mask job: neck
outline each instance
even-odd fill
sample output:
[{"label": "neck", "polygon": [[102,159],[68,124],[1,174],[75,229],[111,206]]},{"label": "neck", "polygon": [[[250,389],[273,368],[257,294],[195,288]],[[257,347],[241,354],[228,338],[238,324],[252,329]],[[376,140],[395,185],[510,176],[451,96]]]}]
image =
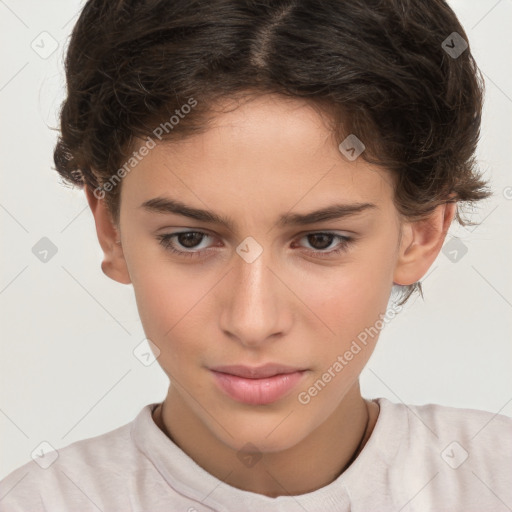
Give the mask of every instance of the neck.
[{"label": "neck", "polygon": [[[259,460],[255,465],[244,464],[244,454],[220,441],[189,409],[171,387],[164,403],[156,409],[154,417],[156,423],[163,432],[201,467],[217,478],[234,487],[272,497],[283,495],[296,495],[314,491],[329,484],[348,468],[364,447],[373,430],[378,414],[378,404],[362,399],[358,384],[347,395],[331,415],[299,443],[285,450],[261,453],[256,454]],[[248,452],[245,456],[251,457],[255,455]]]}]

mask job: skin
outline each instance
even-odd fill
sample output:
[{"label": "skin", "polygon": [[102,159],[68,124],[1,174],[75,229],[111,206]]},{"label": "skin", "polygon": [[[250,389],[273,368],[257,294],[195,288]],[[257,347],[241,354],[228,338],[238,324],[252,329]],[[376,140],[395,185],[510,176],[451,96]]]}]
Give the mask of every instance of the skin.
[{"label": "skin", "polygon": [[[217,114],[208,132],[179,142],[160,143],[123,179],[119,225],[113,223],[103,202],[86,190],[104,257],[102,268],[106,275],[121,283],[132,283],[146,336],[159,348],[158,362],[171,381],[166,399],[154,413],[154,421],[174,442],[208,472],[232,486],[273,497],[310,492],[329,484],[343,472],[363,438],[363,446],[370,436],[378,416],[378,405],[361,397],[358,379],[377,342],[377,335],[306,405],[299,402],[298,393],[308,390],[366,328],[373,326],[386,310],[393,283],[412,284],[424,276],[438,254],[455,213],[455,203],[441,205],[425,220],[410,223],[400,216],[393,202],[393,178],[386,170],[367,164],[361,156],[352,162],[342,156],[328,126],[318,112],[302,100],[266,95],[241,104],[237,109]],[[271,361],[308,370],[299,386],[285,397],[269,405],[249,405],[234,401],[217,388],[209,368],[216,365],[239,364],[258,366]],[[140,204],[159,195],[174,198],[196,208],[212,210],[233,220],[233,229],[177,215],[145,211]],[[284,213],[306,213],[336,203],[372,203],[376,207],[348,217],[302,226],[279,227],[276,220]],[[169,253],[156,236],[188,230],[209,234],[192,242],[174,237],[174,248],[185,251],[203,251],[202,256],[189,258]],[[247,236],[253,237],[264,251],[250,264],[235,251]],[[320,239],[305,235],[325,231],[354,238],[341,253],[329,257],[327,253],[341,247],[339,238]],[[256,447],[262,458],[249,468],[237,455],[249,443]]]}]

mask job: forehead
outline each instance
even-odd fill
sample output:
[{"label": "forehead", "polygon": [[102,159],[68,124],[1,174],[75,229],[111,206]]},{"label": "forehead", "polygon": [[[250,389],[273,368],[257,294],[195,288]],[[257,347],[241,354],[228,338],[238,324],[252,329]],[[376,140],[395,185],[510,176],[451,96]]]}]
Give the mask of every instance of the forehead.
[{"label": "forehead", "polygon": [[228,100],[217,105],[208,131],[179,141],[158,141],[123,179],[122,204],[130,208],[137,208],[144,202],[167,194],[199,207],[219,211],[235,208],[238,213],[242,208],[248,216],[264,209],[284,211],[291,209],[304,211],[335,203],[384,203],[392,201],[392,183],[390,174],[385,170],[369,164],[360,157],[351,162],[341,154],[331,128],[319,112],[306,102],[274,95],[267,95],[236,104]]}]

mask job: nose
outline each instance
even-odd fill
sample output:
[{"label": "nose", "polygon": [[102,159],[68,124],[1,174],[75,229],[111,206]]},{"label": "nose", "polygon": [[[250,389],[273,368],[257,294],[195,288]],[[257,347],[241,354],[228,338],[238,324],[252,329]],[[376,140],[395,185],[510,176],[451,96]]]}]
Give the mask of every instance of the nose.
[{"label": "nose", "polygon": [[221,304],[220,326],[224,333],[241,344],[249,348],[256,348],[277,340],[289,330],[292,320],[292,313],[291,308],[287,306],[293,294],[286,286],[278,271],[274,270],[270,257],[270,250],[264,250],[255,261],[249,262],[235,254],[233,267],[223,284]]}]

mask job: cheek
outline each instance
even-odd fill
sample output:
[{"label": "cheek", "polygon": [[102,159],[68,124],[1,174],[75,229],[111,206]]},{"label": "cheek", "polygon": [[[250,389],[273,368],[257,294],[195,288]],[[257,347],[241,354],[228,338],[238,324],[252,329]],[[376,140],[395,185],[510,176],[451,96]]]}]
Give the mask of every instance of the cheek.
[{"label": "cheek", "polygon": [[345,338],[357,335],[360,330],[374,323],[380,313],[384,313],[387,305],[392,285],[392,267],[383,262],[372,265],[366,265],[363,261],[349,266],[345,269],[341,268],[332,274],[321,287],[310,288],[309,296],[312,304],[317,304],[316,308],[325,322],[334,332],[333,336]]},{"label": "cheek", "polygon": [[137,261],[133,259],[136,268],[135,275],[132,279],[139,315],[147,338],[157,345],[161,352],[159,359],[160,364],[165,367],[171,354],[174,361],[178,360],[185,352],[194,350],[194,343],[190,342],[186,344],[180,342],[185,336],[189,340],[201,340],[202,328],[205,324],[200,317],[202,310],[200,301],[205,299],[212,286],[209,280],[191,279],[190,272],[186,273],[180,270],[179,266],[155,259],[149,259]]},{"label": "cheek", "polygon": [[[361,349],[357,358],[359,363],[349,365],[353,368],[363,366],[378,338],[375,329],[381,326],[381,315],[385,315],[392,286],[393,272],[393,247],[381,244],[371,250],[361,251],[346,265],[332,270],[328,277],[317,282],[315,286],[304,287],[308,290],[308,295],[304,302],[311,305],[311,309],[315,311],[329,329],[322,329],[327,335],[321,338],[328,348],[324,352],[324,365],[328,365],[350,348],[355,340]],[[353,350],[358,351],[357,345]]]}]

